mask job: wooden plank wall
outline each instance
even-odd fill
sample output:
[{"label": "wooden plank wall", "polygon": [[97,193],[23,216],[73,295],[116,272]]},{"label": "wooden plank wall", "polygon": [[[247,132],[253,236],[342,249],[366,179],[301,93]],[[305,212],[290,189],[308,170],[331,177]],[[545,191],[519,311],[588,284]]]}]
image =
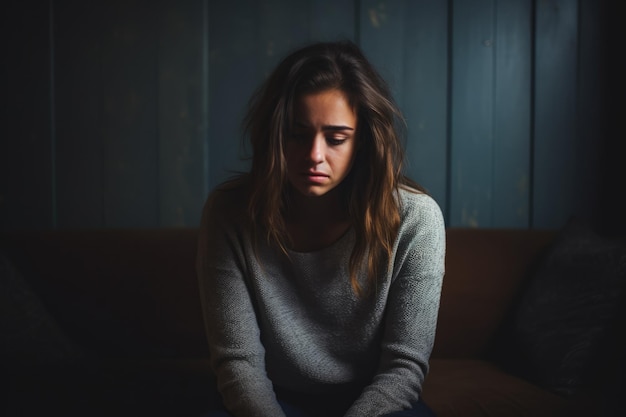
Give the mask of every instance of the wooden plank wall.
[{"label": "wooden plank wall", "polygon": [[23,228],[49,228],[55,225],[55,188],[53,150],[53,120],[51,112],[50,7],[46,2],[34,2],[27,8],[22,6],[19,0],[13,0],[4,5],[6,12],[0,14],[0,36],[2,40],[3,62],[0,121],[0,228],[10,227]]},{"label": "wooden plank wall", "polygon": [[429,190],[443,209],[449,227],[560,228],[571,215],[596,215],[603,150],[610,132],[604,129],[605,84],[601,77],[606,66],[603,2],[588,0],[278,0],[95,1],[59,0],[32,2],[12,1],[2,19],[6,70],[0,137],[0,227],[13,229],[174,227],[198,225],[201,207],[208,191],[235,172],[248,168],[240,124],[249,96],[287,51],[313,40],[350,39],[359,43],[390,84],[408,122],[407,173]]}]

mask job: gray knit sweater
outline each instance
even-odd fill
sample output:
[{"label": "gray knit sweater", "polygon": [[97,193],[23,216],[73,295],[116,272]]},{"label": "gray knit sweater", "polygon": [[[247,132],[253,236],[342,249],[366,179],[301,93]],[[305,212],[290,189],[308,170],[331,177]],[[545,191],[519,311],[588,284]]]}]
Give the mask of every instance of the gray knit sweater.
[{"label": "gray knit sweater", "polygon": [[289,259],[263,242],[258,243],[258,257],[242,221],[247,204],[244,192],[240,189],[213,192],[204,207],[198,249],[198,274],[211,361],[226,408],[237,417],[260,416],[275,417],[284,416],[275,396],[273,386],[304,393],[318,393],[336,386],[351,386],[361,392],[345,416],[371,417],[407,408],[419,398],[434,340],[442,280],[444,274],[445,228],[440,209],[433,199],[423,194],[406,190],[401,191],[401,226],[394,247],[392,268],[369,296],[356,296],[349,282],[348,261],[355,239],[352,229],[331,246],[319,251],[306,253],[289,252]]}]

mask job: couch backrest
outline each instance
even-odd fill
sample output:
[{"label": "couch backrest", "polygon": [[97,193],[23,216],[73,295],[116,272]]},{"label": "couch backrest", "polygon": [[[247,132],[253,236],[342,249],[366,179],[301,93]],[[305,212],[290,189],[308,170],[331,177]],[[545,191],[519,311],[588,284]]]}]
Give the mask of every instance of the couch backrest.
[{"label": "couch backrest", "polygon": [[[89,349],[116,356],[205,356],[207,352],[195,271],[197,229],[161,229],[157,230],[89,230],[4,233],[0,238],[0,248],[4,251],[70,337],[81,342]],[[541,249],[553,238],[554,232],[466,229],[448,229],[446,268],[434,357],[476,357],[484,352],[495,331],[501,324],[533,260]]]},{"label": "couch backrest", "polygon": [[31,232],[4,234],[2,245],[4,250],[69,336],[83,343],[87,348],[112,355],[129,356],[144,355],[206,355],[207,350],[202,321],[195,269],[196,243],[196,229],[161,229],[157,230],[87,230]]},{"label": "couch backrest", "polygon": [[479,357],[485,353],[497,330],[503,323],[523,285],[526,278],[530,276],[540,253],[555,237],[555,231],[475,229],[447,229],[446,275],[444,279],[437,333],[433,357]]}]

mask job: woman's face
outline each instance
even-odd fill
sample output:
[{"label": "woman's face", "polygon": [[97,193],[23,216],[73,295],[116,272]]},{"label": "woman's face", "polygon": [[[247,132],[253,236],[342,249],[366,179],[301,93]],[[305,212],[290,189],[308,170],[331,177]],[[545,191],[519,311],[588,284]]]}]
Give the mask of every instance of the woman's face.
[{"label": "woman's face", "polygon": [[303,195],[313,197],[322,196],[337,187],[349,173],[355,158],[357,134],[357,117],[343,92],[336,89],[301,96],[297,101],[295,107],[293,130],[287,140],[285,152],[288,179],[291,185]]}]

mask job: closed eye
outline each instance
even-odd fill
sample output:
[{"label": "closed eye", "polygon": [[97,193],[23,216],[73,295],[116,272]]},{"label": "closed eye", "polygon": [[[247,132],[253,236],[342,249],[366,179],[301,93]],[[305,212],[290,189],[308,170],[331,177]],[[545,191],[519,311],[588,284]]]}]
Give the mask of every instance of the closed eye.
[{"label": "closed eye", "polygon": [[334,146],[338,146],[343,144],[347,139],[348,138],[339,138],[327,137],[326,140],[329,145]]}]

